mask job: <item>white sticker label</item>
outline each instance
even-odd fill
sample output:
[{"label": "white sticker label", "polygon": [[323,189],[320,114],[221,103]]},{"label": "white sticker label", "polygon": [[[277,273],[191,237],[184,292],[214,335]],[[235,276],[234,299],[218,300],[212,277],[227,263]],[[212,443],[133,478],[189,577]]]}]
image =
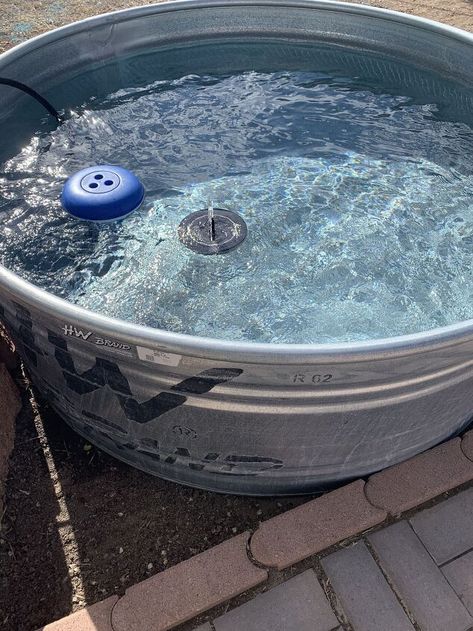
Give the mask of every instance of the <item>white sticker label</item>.
[{"label": "white sticker label", "polygon": [[153,349],[149,349],[144,347],[136,346],[137,350],[138,356],[141,360],[163,365],[174,366],[178,366],[182,357],[181,355],[169,353]]}]

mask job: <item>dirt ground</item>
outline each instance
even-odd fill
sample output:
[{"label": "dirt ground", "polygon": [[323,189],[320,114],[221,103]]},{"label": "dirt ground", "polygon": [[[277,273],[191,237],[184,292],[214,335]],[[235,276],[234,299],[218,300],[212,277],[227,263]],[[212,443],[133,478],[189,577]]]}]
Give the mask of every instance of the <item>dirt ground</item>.
[{"label": "dirt ground", "polygon": [[0,533],[0,628],[4,631],[31,631],[74,610],[125,590],[129,586],[250,528],[257,528],[257,523],[306,500],[300,499],[263,499],[226,496],[187,488],[152,477],[119,462],[94,448],[73,432],[44,404],[39,406],[20,375],[19,382],[23,387],[24,405],[18,419],[15,446],[11,460],[7,491],[6,509]]},{"label": "dirt ground", "polygon": [[[141,473],[101,453],[71,431],[47,406],[36,401],[22,375],[16,376],[23,389],[24,406],[19,418],[7,489],[6,509],[0,532],[0,627],[6,631],[28,631],[110,595],[123,592],[125,588],[249,528],[255,529],[258,523],[305,500],[298,498],[279,500],[231,497],[185,488]],[[128,6],[143,4],[141,0],[98,1],[91,3],[80,0],[18,0],[14,2],[0,1],[0,50],[8,48],[38,33],[90,15]],[[370,0],[364,3],[413,13],[473,30],[473,0],[451,0],[448,4],[437,0]]]}]

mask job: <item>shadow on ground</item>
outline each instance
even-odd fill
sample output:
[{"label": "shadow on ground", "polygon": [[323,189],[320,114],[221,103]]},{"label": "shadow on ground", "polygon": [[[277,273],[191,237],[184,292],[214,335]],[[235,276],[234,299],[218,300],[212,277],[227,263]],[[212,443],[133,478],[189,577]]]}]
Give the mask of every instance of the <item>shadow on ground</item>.
[{"label": "shadow on ground", "polygon": [[17,418],[17,429],[14,452],[11,457],[4,514],[0,532],[0,628],[10,631],[36,628],[54,612],[68,611],[73,598],[71,585],[69,581],[63,547],[56,524],[58,513],[58,504],[45,457],[37,435],[27,391],[23,390],[23,407]]},{"label": "shadow on ground", "polygon": [[256,529],[259,522],[301,503],[308,498],[266,499],[220,495],[184,487],[150,476],[117,461],[93,447],[76,434],[43,402],[38,407],[35,399],[29,400],[25,389],[25,404],[18,418],[16,439],[7,486],[6,510],[3,522],[0,549],[0,626],[5,631],[29,631],[109,596],[122,593],[129,586],[213,546],[247,529]]}]

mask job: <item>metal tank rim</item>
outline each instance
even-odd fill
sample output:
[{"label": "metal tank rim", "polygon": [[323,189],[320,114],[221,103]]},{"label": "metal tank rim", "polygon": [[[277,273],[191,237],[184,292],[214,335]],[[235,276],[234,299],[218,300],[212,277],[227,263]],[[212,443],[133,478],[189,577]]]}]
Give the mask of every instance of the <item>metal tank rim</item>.
[{"label": "metal tank rim", "polygon": [[[82,327],[136,344],[143,344],[172,352],[204,358],[237,362],[275,364],[283,363],[292,365],[349,360],[367,361],[379,357],[400,356],[452,346],[473,340],[473,318],[451,325],[406,335],[355,342],[319,344],[284,344],[223,340],[171,332],[141,325],[110,317],[85,309],[35,286],[0,264],[0,285],[14,298],[41,312],[47,311],[53,313],[55,317]],[[460,41],[473,47],[473,34],[435,21],[386,9],[331,0],[172,0],[162,3],[135,7],[106,13],[84,19],[50,31],[25,41],[0,55],[0,73],[3,65],[34,51],[43,45],[86,30],[89,26],[110,24],[152,14],[183,10],[230,6],[235,7],[256,6],[309,8],[348,13],[396,22],[402,25],[416,27]]]}]

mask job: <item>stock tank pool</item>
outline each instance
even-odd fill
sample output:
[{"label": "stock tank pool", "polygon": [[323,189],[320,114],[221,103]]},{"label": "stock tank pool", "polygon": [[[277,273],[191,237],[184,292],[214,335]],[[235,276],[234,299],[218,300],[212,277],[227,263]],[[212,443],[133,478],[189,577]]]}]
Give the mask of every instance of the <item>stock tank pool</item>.
[{"label": "stock tank pool", "polygon": [[[100,16],[47,33],[0,56],[0,78],[15,79],[40,92],[65,118],[60,125],[35,101],[10,86],[0,86],[0,263],[0,315],[18,346],[34,384],[66,422],[94,444],[134,466],[168,479],[217,491],[252,494],[302,493],[390,466],[464,429],[473,415],[473,272],[471,264],[473,241],[473,35],[418,18],[358,5],[316,1],[224,1],[163,3]],[[99,225],[67,215],[59,200],[65,180],[80,169],[104,163],[131,169],[145,187],[144,203],[124,220]],[[196,211],[214,209],[219,225],[221,208],[245,228],[236,246],[213,257],[187,245],[181,228]]]}]

